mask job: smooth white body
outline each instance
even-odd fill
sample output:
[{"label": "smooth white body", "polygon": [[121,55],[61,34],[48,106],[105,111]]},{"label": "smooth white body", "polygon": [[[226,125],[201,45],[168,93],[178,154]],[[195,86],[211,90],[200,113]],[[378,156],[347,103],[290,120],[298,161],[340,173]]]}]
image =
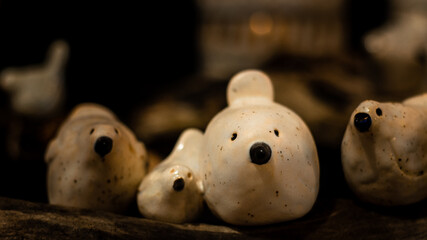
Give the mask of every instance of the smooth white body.
[{"label": "smooth white body", "polygon": [[[229,223],[239,225],[258,225],[274,223],[298,218],[310,211],[317,197],[319,186],[319,165],[316,147],[312,135],[304,122],[291,110],[273,101],[273,88],[270,80],[262,71],[248,70],[239,73],[233,77],[228,86],[227,95],[229,106],[214,117],[206,128],[201,154],[201,159],[206,203],[214,214]],[[271,147],[271,159],[265,164],[259,165],[252,163],[249,152],[252,145],[257,142],[263,142]]]}]

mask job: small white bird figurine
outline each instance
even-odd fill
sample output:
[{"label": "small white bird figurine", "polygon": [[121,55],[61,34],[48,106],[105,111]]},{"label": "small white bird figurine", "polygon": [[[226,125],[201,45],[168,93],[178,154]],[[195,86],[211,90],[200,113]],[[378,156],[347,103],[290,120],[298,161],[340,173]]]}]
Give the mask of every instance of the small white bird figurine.
[{"label": "small white bird figurine", "polygon": [[151,172],[144,178],[139,188],[138,197],[138,206],[141,213],[148,218],[170,222],[177,223],[191,222],[199,217],[203,209],[203,185],[199,173],[199,158],[203,136],[202,132],[196,129],[187,129],[180,136],[171,154]]}]

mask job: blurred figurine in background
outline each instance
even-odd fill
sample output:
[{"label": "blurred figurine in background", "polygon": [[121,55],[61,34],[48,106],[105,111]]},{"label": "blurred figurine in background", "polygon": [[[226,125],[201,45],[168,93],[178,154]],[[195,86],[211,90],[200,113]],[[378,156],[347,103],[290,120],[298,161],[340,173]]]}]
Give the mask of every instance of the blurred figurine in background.
[{"label": "blurred figurine in background", "polygon": [[131,130],[121,123],[111,111],[102,106],[94,104],[83,104],[76,107],[60,128],[57,135],[49,144],[45,156],[45,160],[48,165],[47,182],[47,187],[49,202],[53,204],[83,208],[104,210],[121,213],[126,211],[131,204],[135,202],[138,185],[145,175],[147,166],[147,154],[144,145],[137,140]]},{"label": "blurred figurine in background", "polygon": [[371,32],[365,36],[364,43],[366,49],[374,58],[378,62],[383,79],[379,83],[378,89],[385,93],[394,95],[402,99],[408,96],[418,94],[427,90],[426,77],[427,33],[427,2],[420,0],[392,0],[391,5],[390,20],[383,26]]},{"label": "blurred figurine in background", "polygon": [[68,58],[69,46],[65,41],[59,40],[52,43],[48,52],[45,63],[38,66],[31,66],[19,68],[8,68],[1,72],[0,79],[1,87],[11,95],[11,102],[13,110],[20,114],[31,117],[46,117],[57,111],[63,102],[65,93],[64,86],[64,69]]},{"label": "blurred figurine in background", "polygon": [[[51,124],[47,119],[50,120],[59,113],[65,99],[64,74],[65,67],[68,59],[69,51],[68,43],[62,40],[57,40],[51,44],[45,62],[40,65],[16,68],[7,68],[0,73],[0,85],[10,96],[11,107],[14,113],[11,117],[10,125],[8,128],[7,146],[8,154],[11,159],[17,159],[30,158],[32,161],[35,157],[31,149],[24,149],[22,142],[26,135],[36,135],[37,141],[43,144],[51,138],[53,131],[57,126],[55,123]],[[37,144],[32,144],[29,146],[34,146],[37,153]]]}]

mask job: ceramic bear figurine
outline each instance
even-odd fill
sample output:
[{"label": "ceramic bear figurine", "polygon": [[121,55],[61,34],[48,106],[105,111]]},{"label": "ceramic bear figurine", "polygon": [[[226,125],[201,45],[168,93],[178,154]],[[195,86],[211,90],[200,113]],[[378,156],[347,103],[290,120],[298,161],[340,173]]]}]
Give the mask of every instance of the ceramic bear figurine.
[{"label": "ceramic bear figurine", "polygon": [[45,160],[48,165],[47,178],[47,187],[49,202],[53,204],[83,208],[98,209],[120,213],[125,211],[135,200],[138,186],[145,174],[147,155],[144,145],[136,139],[134,135],[125,125],[121,123],[111,111],[99,105],[93,104],[81,104],[74,109],[68,118],[61,126],[55,138],[49,144],[45,156]]},{"label": "ceramic bear figurine", "polygon": [[169,222],[178,223],[190,222],[196,219],[200,214],[203,209],[203,185],[200,178],[199,171],[199,159],[203,135],[201,131],[194,129],[188,129],[182,133],[171,154],[144,178],[140,186],[137,199],[139,210],[145,217]]},{"label": "ceramic bear figurine", "polygon": [[403,205],[413,203],[427,198],[427,94],[407,99],[402,103],[384,103],[368,100],[361,103],[352,114],[342,142],[342,163],[345,177],[350,187],[362,200],[381,205]]},{"label": "ceramic bear figurine", "polygon": [[204,135],[201,154],[201,169],[204,186],[204,198],[212,212],[226,222],[237,225],[260,225],[274,223],[298,218],[310,211],[317,197],[319,186],[319,166],[317,152],[314,140],[308,128],[301,118],[291,110],[273,101],[273,89],[270,78],[260,71],[248,70],[239,73],[232,78],[228,86],[227,95],[228,107],[216,115],[209,123]]},{"label": "ceramic bear figurine", "polygon": [[10,68],[6,69],[1,73],[0,80],[0,84],[2,88],[9,92],[11,96],[11,101],[13,109],[17,112],[28,116],[37,117],[45,116],[50,114],[57,110],[62,103],[64,98],[64,80],[63,78],[65,65],[67,61],[69,48],[67,43],[59,40],[51,44],[46,61],[42,66],[33,66],[22,68]]}]

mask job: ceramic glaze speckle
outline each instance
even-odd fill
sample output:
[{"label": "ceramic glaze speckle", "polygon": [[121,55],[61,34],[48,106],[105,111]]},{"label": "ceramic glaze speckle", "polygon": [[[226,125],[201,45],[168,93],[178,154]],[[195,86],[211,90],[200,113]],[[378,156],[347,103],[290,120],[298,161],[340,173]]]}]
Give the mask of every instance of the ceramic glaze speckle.
[{"label": "ceramic glaze speckle", "polygon": [[12,106],[15,111],[21,114],[33,116],[43,116],[48,115],[58,109],[64,98],[64,86],[63,73],[68,57],[69,48],[67,43],[63,41],[56,41],[51,46],[45,63],[40,66],[33,66],[21,68],[9,68],[4,70],[0,76],[0,84],[3,89],[10,93]]},{"label": "ceramic glaze speckle", "polygon": [[117,120],[113,113],[100,105],[92,104],[83,104],[76,107],[65,122],[61,126],[57,135],[49,144],[46,152],[45,159],[48,165],[47,182],[48,197],[51,204],[104,210],[116,212],[124,212],[135,199],[138,185],[145,174],[146,158],[147,154],[144,145],[136,140],[134,135],[127,127]]},{"label": "ceramic glaze speckle", "polygon": [[227,91],[228,107],[214,117],[207,127],[201,153],[201,159],[206,202],[213,213],[228,223],[239,225],[257,225],[273,223],[298,218],[304,215],[312,208],[317,196],[319,185],[319,169],[317,152],[313,138],[305,123],[292,110],[273,102],[273,89],[270,79],[260,71],[248,70],[237,74],[230,82]]},{"label": "ceramic glaze speckle", "polygon": [[402,205],[417,202],[427,197],[427,159],[426,155],[427,147],[427,95],[425,94],[408,99],[402,103],[384,103],[368,100],[361,103],[354,111],[349,122],[342,143],[342,163],[346,179],[350,187],[362,200],[381,205]]},{"label": "ceramic glaze speckle", "polygon": [[138,198],[137,196],[139,210],[145,217],[169,222],[180,223],[193,221],[198,217],[203,209],[203,196],[202,198],[203,186],[199,174],[199,159],[203,135],[201,131],[194,129],[188,129],[182,133],[172,153],[160,164],[144,178],[139,188]]}]

